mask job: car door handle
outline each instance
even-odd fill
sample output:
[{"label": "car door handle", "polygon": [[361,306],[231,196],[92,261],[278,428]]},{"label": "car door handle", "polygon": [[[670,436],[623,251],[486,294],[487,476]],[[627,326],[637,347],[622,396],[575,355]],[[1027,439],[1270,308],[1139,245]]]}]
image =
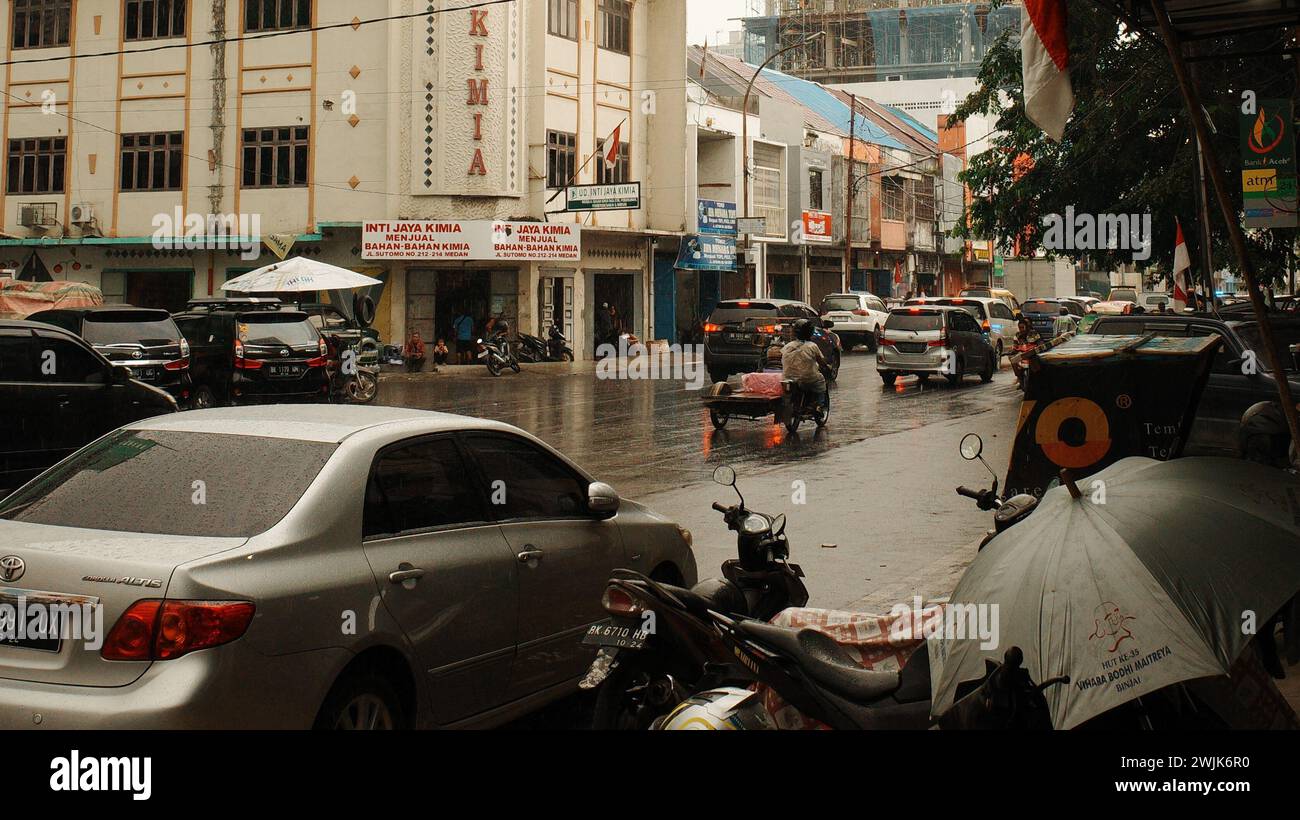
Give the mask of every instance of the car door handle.
[{"label": "car door handle", "polygon": [[520,563],[527,563],[534,560],[540,561],[544,556],[544,552],[529,545],[526,545],[524,550],[517,554],[517,558]]},{"label": "car door handle", "polygon": [[409,568],[391,572],[388,577],[390,581],[395,584],[401,584],[407,581],[413,581],[422,578],[425,572],[422,568]]}]

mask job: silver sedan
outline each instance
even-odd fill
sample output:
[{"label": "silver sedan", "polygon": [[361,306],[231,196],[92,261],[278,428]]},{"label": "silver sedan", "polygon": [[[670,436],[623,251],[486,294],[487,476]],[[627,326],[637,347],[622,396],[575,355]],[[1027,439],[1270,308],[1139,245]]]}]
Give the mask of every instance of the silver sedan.
[{"label": "silver sedan", "polygon": [[579,643],[589,624],[604,618],[600,599],[611,570],[627,566],[674,583],[693,585],[697,573],[687,534],[675,524],[619,495],[534,437],[502,423],[415,410],[353,406],[266,407],[205,410],[137,422],[99,439],[0,501],[0,728],[203,728],[482,726],[504,722],[573,690],[592,657]]}]

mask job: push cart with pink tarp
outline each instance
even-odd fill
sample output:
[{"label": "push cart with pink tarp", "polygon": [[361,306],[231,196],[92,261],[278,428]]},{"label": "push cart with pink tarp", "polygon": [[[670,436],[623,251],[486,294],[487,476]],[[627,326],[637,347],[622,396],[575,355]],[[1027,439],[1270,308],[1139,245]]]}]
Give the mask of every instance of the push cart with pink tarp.
[{"label": "push cart with pink tarp", "polygon": [[23,319],[37,312],[46,310],[100,306],[104,303],[103,293],[98,288],[85,283],[64,281],[50,282],[36,282],[16,280],[0,280],[0,319]]}]

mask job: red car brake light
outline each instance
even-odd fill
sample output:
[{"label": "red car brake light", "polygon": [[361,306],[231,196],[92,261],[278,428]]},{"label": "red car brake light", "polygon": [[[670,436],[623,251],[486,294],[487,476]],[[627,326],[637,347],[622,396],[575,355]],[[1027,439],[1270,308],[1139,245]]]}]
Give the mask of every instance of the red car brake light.
[{"label": "red car brake light", "polygon": [[148,599],[134,602],[119,618],[106,638],[100,655],[107,660],[168,660],[195,651],[231,642],[245,633],[255,611],[254,603],[244,601],[175,601]]},{"label": "red car brake light", "polygon": [[720,332],[724,329],[721,325],[712,323],[705,323],[703,328],[705,333],[716,333]]},{"label": "red car brake light", "polygon": [[176,360],[170,361],[164,364],[164,369],[170,371],[174,371],[187,369],[189,366],[189,358],[181,358]]},{"label": "red car brake light", "polygon": [[245,358],[245,350],[242,341],[236,339],[234,343],[234,368],[239,369],[254,370],[259,369],[263,366],[263,362]]},{"label": "red car brake light", "polygon": [[858,316],[868,316],[869,312],[864,309],[859,308],[853,310],[851,314]]}]

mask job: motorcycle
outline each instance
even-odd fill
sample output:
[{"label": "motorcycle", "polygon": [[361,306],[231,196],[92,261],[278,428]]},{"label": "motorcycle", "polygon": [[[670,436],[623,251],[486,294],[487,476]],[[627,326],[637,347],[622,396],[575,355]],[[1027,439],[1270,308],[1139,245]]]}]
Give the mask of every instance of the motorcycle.
[{"label": "motorcycle", "polygon": [[972,432],[963,437],[959,445],[960,456],[967,461],[980,461],[993,478],[992,487],[982,490],[975,490],[962,486],[956,488],[957,494],[975,500],[979,509],[986,511],[994,511],[994,528],[988,531],[977,549],[982,550],[994,537],[1028,517],[1038,506],[1040,498],[1029,494],[1018,494],[1004,500],[998,497],[999,484],[996,474],[982,456],[983,444],[981,437]]},{"label": "motorcycle", "polygon": [[[820,402],[816,393],[803,389],[793,380],[783,380],[782,385],[784,393],[781,409],[782,419],[789,433],[796,433],[803,420],[812,420],[818,428],[824,427],[829,418],[829,408]],[[831,378],[827,375],[828,383]]]},{"label": "motorcycle", "polygon": [[353,403],[366,404],[374,401],[377,396],[379,387],[378,344],[371,339],[364,339],[354,347],[344,348],[336,337],[326,337],[331,354],[327,365],[331,399],[335,403]]},{"label": "motorcycle", "polygon": [[533,363],[567,361],[574,361],[574,355],[572,349],[567,346],[567,340],[557,325],[552,324],[548,329],[548,338],[545,342],[539,337],[523,333],[519,333],[518,358],[525,363]]},{"label": "motorcycle", "polygon": [[746,508],[733,468],[722,466],[714,471],[714,481],[735,490],[740,502],[734,505],[711,504],[737,538],[737,558],[722,563],[723,578],[706,580],[689,589],[662,583],[630,570],[616,570],[601,600],[611,619],[592,626],[581,642],[601,648],[580,688],[598,688],[593,724],[595,728],[646,728],[698,688],[711,670],[732,666],[735,660],[711,622],[710,613],[716,611],[765,621],[790,606],[804,606],[809,599],[801,567],[790,563],[785,515],[773,516]]},{"label": "motorcycle", "polygon": [[483,360],[488,370],[494,377],[499,376],[504,369],[508,367],[515,373],[520,373],[519,362],[512,349],[510,342],[504,333],[497,333],[485,340],[481,338],[476,341],[479,346],[477,358]]},{"label": "motorcycle", "polygon": [[1019,389],[1023,390],[1030,366],[1029,359],[1039,348],[1039,343],[1018,341],[1013,345],[1013,353],[1010,359],[1013,373],[1016,377]]}]

